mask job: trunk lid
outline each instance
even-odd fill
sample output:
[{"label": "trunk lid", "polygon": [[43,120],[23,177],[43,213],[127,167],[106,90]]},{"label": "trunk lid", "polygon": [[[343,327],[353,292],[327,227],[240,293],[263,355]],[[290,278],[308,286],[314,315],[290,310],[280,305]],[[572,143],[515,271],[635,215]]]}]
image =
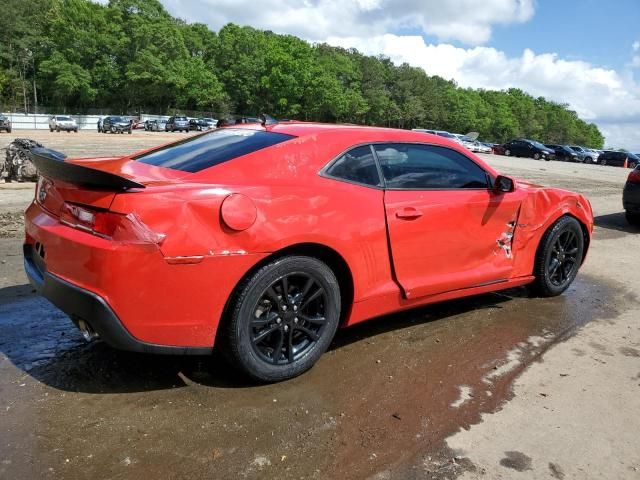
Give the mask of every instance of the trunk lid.
[{"label": "trunk lid", "polygon": [[31,151],[32,160],[41,176],[36,189],[36,201],[52,214],[59,217],[61,210],[65,203],[88,206],[96,209],[105,210],[109,209],[117,193],[140,191],[151,185],[167,185],[190,174],[180,171],[176,171],[137,162],[128,157],[107,157],[67,160],[62,153],[43,148],[36,148]]}]

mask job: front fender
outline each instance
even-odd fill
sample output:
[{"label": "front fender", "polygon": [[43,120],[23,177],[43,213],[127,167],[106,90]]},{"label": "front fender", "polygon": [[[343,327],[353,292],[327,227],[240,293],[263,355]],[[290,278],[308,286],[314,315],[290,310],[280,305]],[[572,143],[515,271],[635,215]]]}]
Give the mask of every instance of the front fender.
[{"label": "front fender", "polygon": [[514,235],[513,247],[516,260],[513,277],[532,275],[537,249],[544,234],[559,218],[565,215],[570,215],[576,218],[583,226],[588,237],[587,244],[589,244],[593,229],[593,213],[589,201],[581,195],[566,190],[541,188],[531,190],[523,202],[519,219]]}]

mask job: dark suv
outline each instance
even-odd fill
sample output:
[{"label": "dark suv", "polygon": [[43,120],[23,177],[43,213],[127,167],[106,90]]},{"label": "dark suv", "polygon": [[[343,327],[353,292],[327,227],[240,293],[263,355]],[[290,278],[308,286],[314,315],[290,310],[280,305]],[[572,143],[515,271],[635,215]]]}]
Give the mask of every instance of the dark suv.
[{"label": "dark suv", "polygon": [[171,116],[167,122],[166,127],[166,131],[170,132],[181,131],[187,132],[190,130],[190,126],[189,121],[186,116]]},{"label": "dark suv", "polygon": [[101,128],[103,133],[122,133],[126,132],[131,135],[132,131],[132,121],[124,117],[116,116],[108,116],[103,119]]},{"label": "dark suv", "polygon": [[634,168],[640,164],[640,158],[634,154],[629,152],[613,151],[604,151],[598,158],[598,163],[602,165],[607,165],[624,167],[626,161],[628,168]]},{"label": "dark suv", "polygon": [[2,114],[0,114],[0,131],[4,130],[8,132],[6,133],[11,133],[12,129],[12,127],[11,120],[6,116]]},{"label": "dark suv", "polygon": [[504,144],[504,153],[506,156],[527,157],[537,159],[543,159],[547,161],[554,159],[555,157],[554,151],[539,142],[526,139],[514,139]]},{"label": "dark suv", "polygon": [[585,160],[585,156],[580,152],[575,151],[570,147],[566,145],[562,145],[546,144],[545,146],[554,151],[555,158],[561,161],[578,162],[583,163]]}]

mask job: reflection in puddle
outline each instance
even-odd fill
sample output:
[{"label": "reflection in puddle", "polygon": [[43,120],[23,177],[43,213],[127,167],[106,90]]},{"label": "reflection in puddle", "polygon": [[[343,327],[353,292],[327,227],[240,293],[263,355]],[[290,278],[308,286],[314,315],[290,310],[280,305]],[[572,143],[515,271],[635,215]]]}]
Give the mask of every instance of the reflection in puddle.
[{"label": "reflection in puddle", "polygon": [[[70,321],[39,298],[28,297],[0,306],[0,348],[11,363],[29,373],[26,388],[34,388],[30,397],[19,412],[34,419],[34,436],[27,438],[18,414],[14,419],[1,412],[9,443],[0,447],[0,457],[14,459],[12,465],[1,467],[15,478],[25,474],[27,463],[37,474],[53,467],[65,477],[164,475],[168,470],[181,477],[215,474],[225,478],[241,474],[248,478],[278,476],[327,478],[348,472],[350,478],[362,478],[373,474],[405,471],[419,456],[432,451],[435,460],[444,438],[454,431],[478,421],[481,412],[494,410],[509,397],[511,380],[554,343],[565,338],[579,326],[595,318],[613,318],[612,293],[602,282],[597,283],[582,274],[566,294],[552,299],[529,299],[521,289],[449,302],[378,319],[339,332],[334,344],[314,369],[297,379],[274,385],[248,385],[217,358],[148,356],[115,351],[100,344],[84,345]],[[16,388],[3,378],[2,405],[15,400]]]}]

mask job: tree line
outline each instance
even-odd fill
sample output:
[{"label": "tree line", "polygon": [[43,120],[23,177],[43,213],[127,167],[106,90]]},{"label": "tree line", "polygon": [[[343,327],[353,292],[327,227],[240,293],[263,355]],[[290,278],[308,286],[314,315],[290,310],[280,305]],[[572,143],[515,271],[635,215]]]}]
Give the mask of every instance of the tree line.
[{"label": "tree line", "polygon": [[407,64],[397,65],[384,56],[366,56],[356,50],[309,43],[296,37],[230,24],[213,33],[205,24],[186,22],[171,16],[157,0],[110,0],[106,6],[86,0],[4,0],[0,24],[0,109],[32,112],[42,105],[69,113],[82,113],[97,106],[115,113],[143,112],[165,114],[181,111],[206,111],[222,116],[232,113],[251,115],[266,113],[278,118],[366,124],[404,128],[421,127],[459,132],[478,131],[482,139],[500,142],[517,137],[533,138],[552,143],[569,143],[601,148],[604,138],[596,125],[584,121],[566,105],[530,95],[519,89],[500,91],[466,88]]}]

